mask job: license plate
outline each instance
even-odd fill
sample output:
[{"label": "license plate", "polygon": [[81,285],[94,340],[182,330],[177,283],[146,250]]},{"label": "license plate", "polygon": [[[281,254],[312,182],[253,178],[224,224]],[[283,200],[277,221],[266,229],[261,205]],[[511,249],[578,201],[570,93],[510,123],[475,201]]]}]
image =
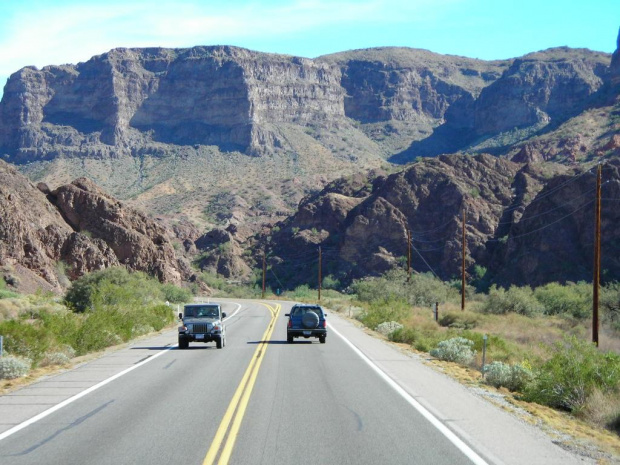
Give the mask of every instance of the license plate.
[{"label": "license plate", "polygon": [[202,340],[206,337],[205,336],[204,334],[196,334],[196,336],[195,336],[197,340]]},{"label": "license plate", "polygon": [[312,333],[312,331],[303,331],[303,335],[306,336],[310,336]]}]

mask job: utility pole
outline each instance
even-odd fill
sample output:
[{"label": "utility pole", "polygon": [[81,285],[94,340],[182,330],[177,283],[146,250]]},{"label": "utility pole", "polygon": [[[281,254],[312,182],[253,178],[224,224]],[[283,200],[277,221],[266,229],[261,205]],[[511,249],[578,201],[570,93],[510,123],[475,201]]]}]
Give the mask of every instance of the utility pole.
[{"label": "utility pole", "polygon": [[318,255],[319,260],[318,265],[318,300],[320,301],[321,300],[321,296],[322,276],[322,256],[321,249],[320,245],[318,251],[319,253],[319,257]]},{"label": "utility pole", "polygon": [[265,292],[266,272],[266,254],[264,250],[263,255],[263,267],[262,286],[262,299],[266,298],[265,297]]},{"label": "utility pole", "polygon": [[598,313],[599,301],[600,271],[601,263],[601,189],[602,167],[599,163],[597,173],[596,201],[595,206],[595,230],[594,253],[593,295],[593,310],[592,333],[592,341],[598,348],[599,344],[599,311]]},{"label": "utility pole", "polygon": [[408,273],[407,282],[410,282],[411,278],[412,271],[411,268],[412,267],[411,260],[411,232],[408,226],[407,229],[407,271]]},{"label": "utility pole", "polygon": [[465,206],[464,204],[462,214],[462,281],[461,304],[461,310],[464,311],[465,307],[465,268],[466,246],[466,236],[465,221],[466,215],[465,210]]}]

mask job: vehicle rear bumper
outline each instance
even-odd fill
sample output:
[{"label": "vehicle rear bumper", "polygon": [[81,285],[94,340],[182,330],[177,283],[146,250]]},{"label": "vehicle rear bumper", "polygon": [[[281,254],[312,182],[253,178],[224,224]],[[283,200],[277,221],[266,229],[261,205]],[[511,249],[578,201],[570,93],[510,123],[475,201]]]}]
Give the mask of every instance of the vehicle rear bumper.
[{"label": "vehicle rear bumper", "polygon": [[323,329],[300,330],[296,329],[290,330],[292,329],[287,329],[287,337],[303,337],[307,338],[312,337],[318,338],[319,337],[325,337],[327,334],[327,330],[323,328]]}]

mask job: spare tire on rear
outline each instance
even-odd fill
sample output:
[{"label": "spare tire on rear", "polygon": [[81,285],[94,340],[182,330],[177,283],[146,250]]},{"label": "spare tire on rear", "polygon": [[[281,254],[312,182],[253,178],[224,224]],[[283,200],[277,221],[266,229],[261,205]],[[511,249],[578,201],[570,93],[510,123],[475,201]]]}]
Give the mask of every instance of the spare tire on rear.
[{"label": "spare tire on rear", "polygon": [[304,328],[309,329],[313,329],[318,327],[319,321],[319,316],[314,311],[310,311],[305,313],[302,317],[302,324]]}]

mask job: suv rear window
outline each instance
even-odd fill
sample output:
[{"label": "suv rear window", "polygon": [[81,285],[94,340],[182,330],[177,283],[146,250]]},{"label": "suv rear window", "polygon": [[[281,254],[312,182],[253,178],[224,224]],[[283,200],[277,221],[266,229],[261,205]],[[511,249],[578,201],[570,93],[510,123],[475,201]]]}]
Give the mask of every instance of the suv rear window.
[{"label": "suv rear window", "polygon": [[292,315],[302,315],[308,312],[312,312],[316,313],[320,316],[322,315],[322,311],[320,307],[293,307],[292,311],[291,312]]}]

